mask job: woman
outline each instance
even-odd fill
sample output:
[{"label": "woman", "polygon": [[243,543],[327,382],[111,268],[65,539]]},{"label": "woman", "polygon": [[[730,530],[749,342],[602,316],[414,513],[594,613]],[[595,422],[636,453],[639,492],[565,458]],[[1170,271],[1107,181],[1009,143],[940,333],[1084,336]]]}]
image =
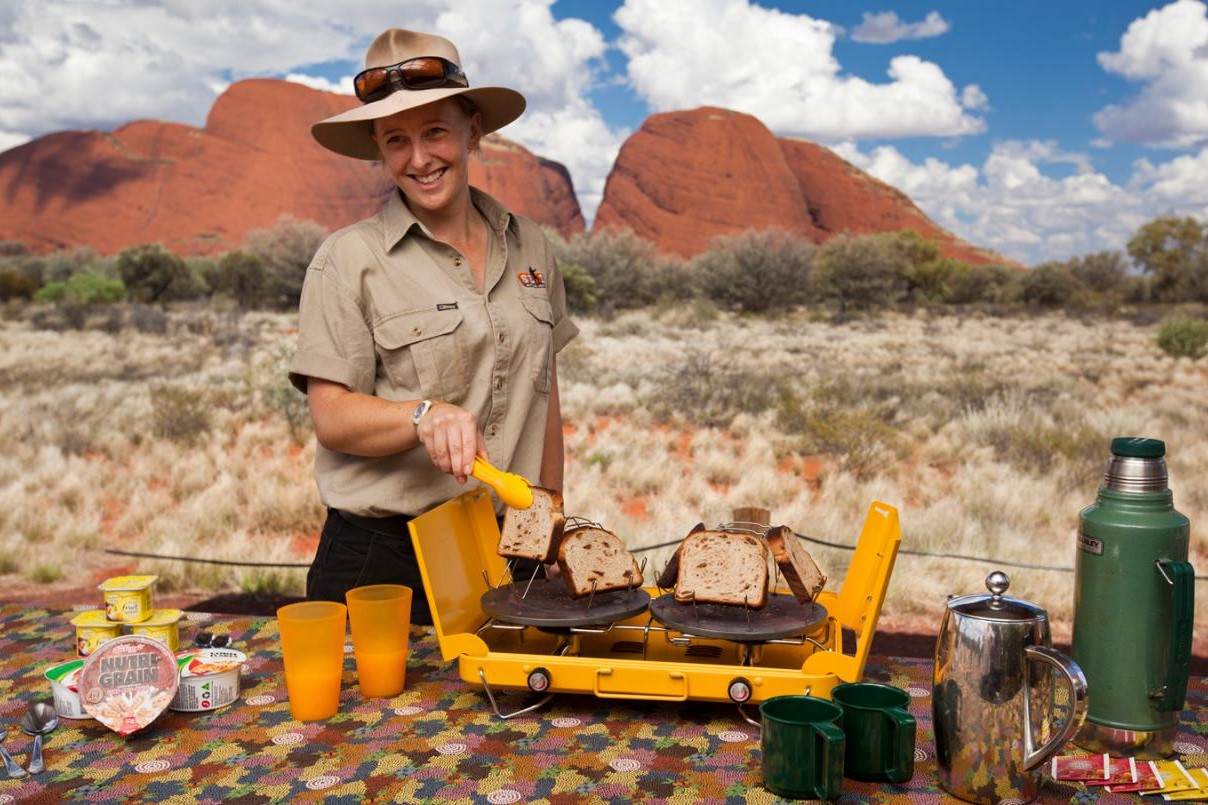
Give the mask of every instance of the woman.
[{"label": "woman", "polygon": [[453,43],[434,35],[391,28],[375,39],[353,84],[363,105],[313,125],[312,136],[327,149],[356,159],[379,160],[397,187],[379,214],[329,236],[308,268],[300,304],[298,351],[290,367],[290,380],[306,394],[317,439],[316,480],[328,514],[307,582],[307,598],[343,601],[347,589],[372,583],[400,583],[413,587],[412,622],[432,623],[407,528],[407,520],[461,493],[476,456],[560,491],[563,472],[562,428],[554,357],[578,332],[566,313],[563,281],[540,228],[468,184],[468,163],[482,136],[518,118],[526,104],[520,93],[501,87],[470,88]]}]

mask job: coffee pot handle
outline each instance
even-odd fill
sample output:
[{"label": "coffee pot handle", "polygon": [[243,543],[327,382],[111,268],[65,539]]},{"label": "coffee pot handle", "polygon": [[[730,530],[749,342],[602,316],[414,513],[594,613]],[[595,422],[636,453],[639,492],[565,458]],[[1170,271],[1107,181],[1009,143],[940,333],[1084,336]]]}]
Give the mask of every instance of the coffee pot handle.
[{"label": "coffee pot handle", "polygon": [[1025,691],[1024,734],[1024,770],[1029,771],[1037,768],[1074,736],[1083,724],[1087,709],[1087,682],[1079,666],[1065,655],[1049,647],[1037,646],[1027,646],[1025,650],[1028,660],[1042,661],[1061,671],[1061,677],[1068,687],[1070,709],[1060,732],[1038,749],[1033,749],[1030,698]]},{"label": "coffee pot handle", "polygon": [[1161,560],[1156,563],[1158,570],[1171,585],[1172,607],[1172,633],[1169,642],[1169,653],[1166,684],[1156,693],[1162,698],[1153,706],[1161,712],[1182,711],[1185,701],[1192,647],[1192,638],[1194,610],[1194,570],[1188,561]]}]

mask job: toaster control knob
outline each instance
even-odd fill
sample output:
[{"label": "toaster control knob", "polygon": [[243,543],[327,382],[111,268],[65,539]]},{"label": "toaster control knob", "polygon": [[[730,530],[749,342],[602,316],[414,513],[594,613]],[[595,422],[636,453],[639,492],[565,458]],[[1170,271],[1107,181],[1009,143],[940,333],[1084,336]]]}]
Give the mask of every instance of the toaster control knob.
[{"label": "toaster control knob", "polygon": [[741,704],[746,702],[752,697],[752,690],[750,682],[746,678],[738,677],[731,681],[728,688],[728,695],[733,702]]},{"label": "toaster control knob", "polygon": [[539,667],[530,672],[527,679],[527,686],[534,692],[539,693],[543,693],[550,687],[551,681],[550,673],[547,669]]}]

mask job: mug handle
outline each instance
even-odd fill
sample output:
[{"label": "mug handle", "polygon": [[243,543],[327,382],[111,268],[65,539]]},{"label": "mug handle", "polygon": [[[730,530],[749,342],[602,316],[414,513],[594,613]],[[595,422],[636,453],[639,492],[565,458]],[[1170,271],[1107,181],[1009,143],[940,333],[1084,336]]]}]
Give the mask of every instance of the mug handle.
[{"label": "mug handle", "polygon": [[814,723],[817,751],[815,755],[815,777],[817,781],[814,791],[816,798],[827,800],[833,799],[841,793],[843,774],[843,761],[845,750],[845,735],[837,725],[827,722]]},{"label": "mug handle", "polygon": [[906,710],[899,708],[891,708],[883,711],[890,725],[890,756],[892,765],[884,770],[889,781],[896,784],[907,782],[913,775],[914,753],[914,740],[903,740],[914,736],[916,729],[916,720]]},{"label": "mug handle", "polygon": [[[1061,679],[1068,685],[1071,709],[1061,731],[1038,749],[1033,749],[1032,727],[1028,709],[1024,712],[1024,771],[1031,771],[1040,765],[1072,738],[1084,722],[1087,709],[1087,682],[1079,666],[1063,654],[1049,647],[1029,645],[1025,649],[1027,659],[1045,662],[1062,672]],[[1025,692],[1025,704],[1029,701]]]}]

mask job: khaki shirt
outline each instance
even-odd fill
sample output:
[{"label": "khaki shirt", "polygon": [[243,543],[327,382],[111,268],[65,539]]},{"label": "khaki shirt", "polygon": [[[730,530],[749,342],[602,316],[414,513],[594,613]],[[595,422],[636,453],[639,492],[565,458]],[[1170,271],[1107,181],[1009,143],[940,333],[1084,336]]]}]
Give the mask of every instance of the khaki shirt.
[{"label": "khaki shirt", "polygon": [[[319,249],[307,271],[301,295],[297,352],[289,368],[290,381],[304,392],[308,376],[340,383],[351,390],[392,400],[429,399],[452,402],[475,414],[493,464],[536,481],[540,476],[553,358],[579,331],[567,316],[564,283],[544,235],[533,221],[511,214],[487,194],[471,188],[472,201],[489,224],[485,293],[478,291],[460,253],[432,236],[394,192],[381,213],[330,235]],[[417,515],[469,489],[435,467],[423,446],[385,457],[358,457],[318,447],[314,471],[323,504],[363,516]]]}]

